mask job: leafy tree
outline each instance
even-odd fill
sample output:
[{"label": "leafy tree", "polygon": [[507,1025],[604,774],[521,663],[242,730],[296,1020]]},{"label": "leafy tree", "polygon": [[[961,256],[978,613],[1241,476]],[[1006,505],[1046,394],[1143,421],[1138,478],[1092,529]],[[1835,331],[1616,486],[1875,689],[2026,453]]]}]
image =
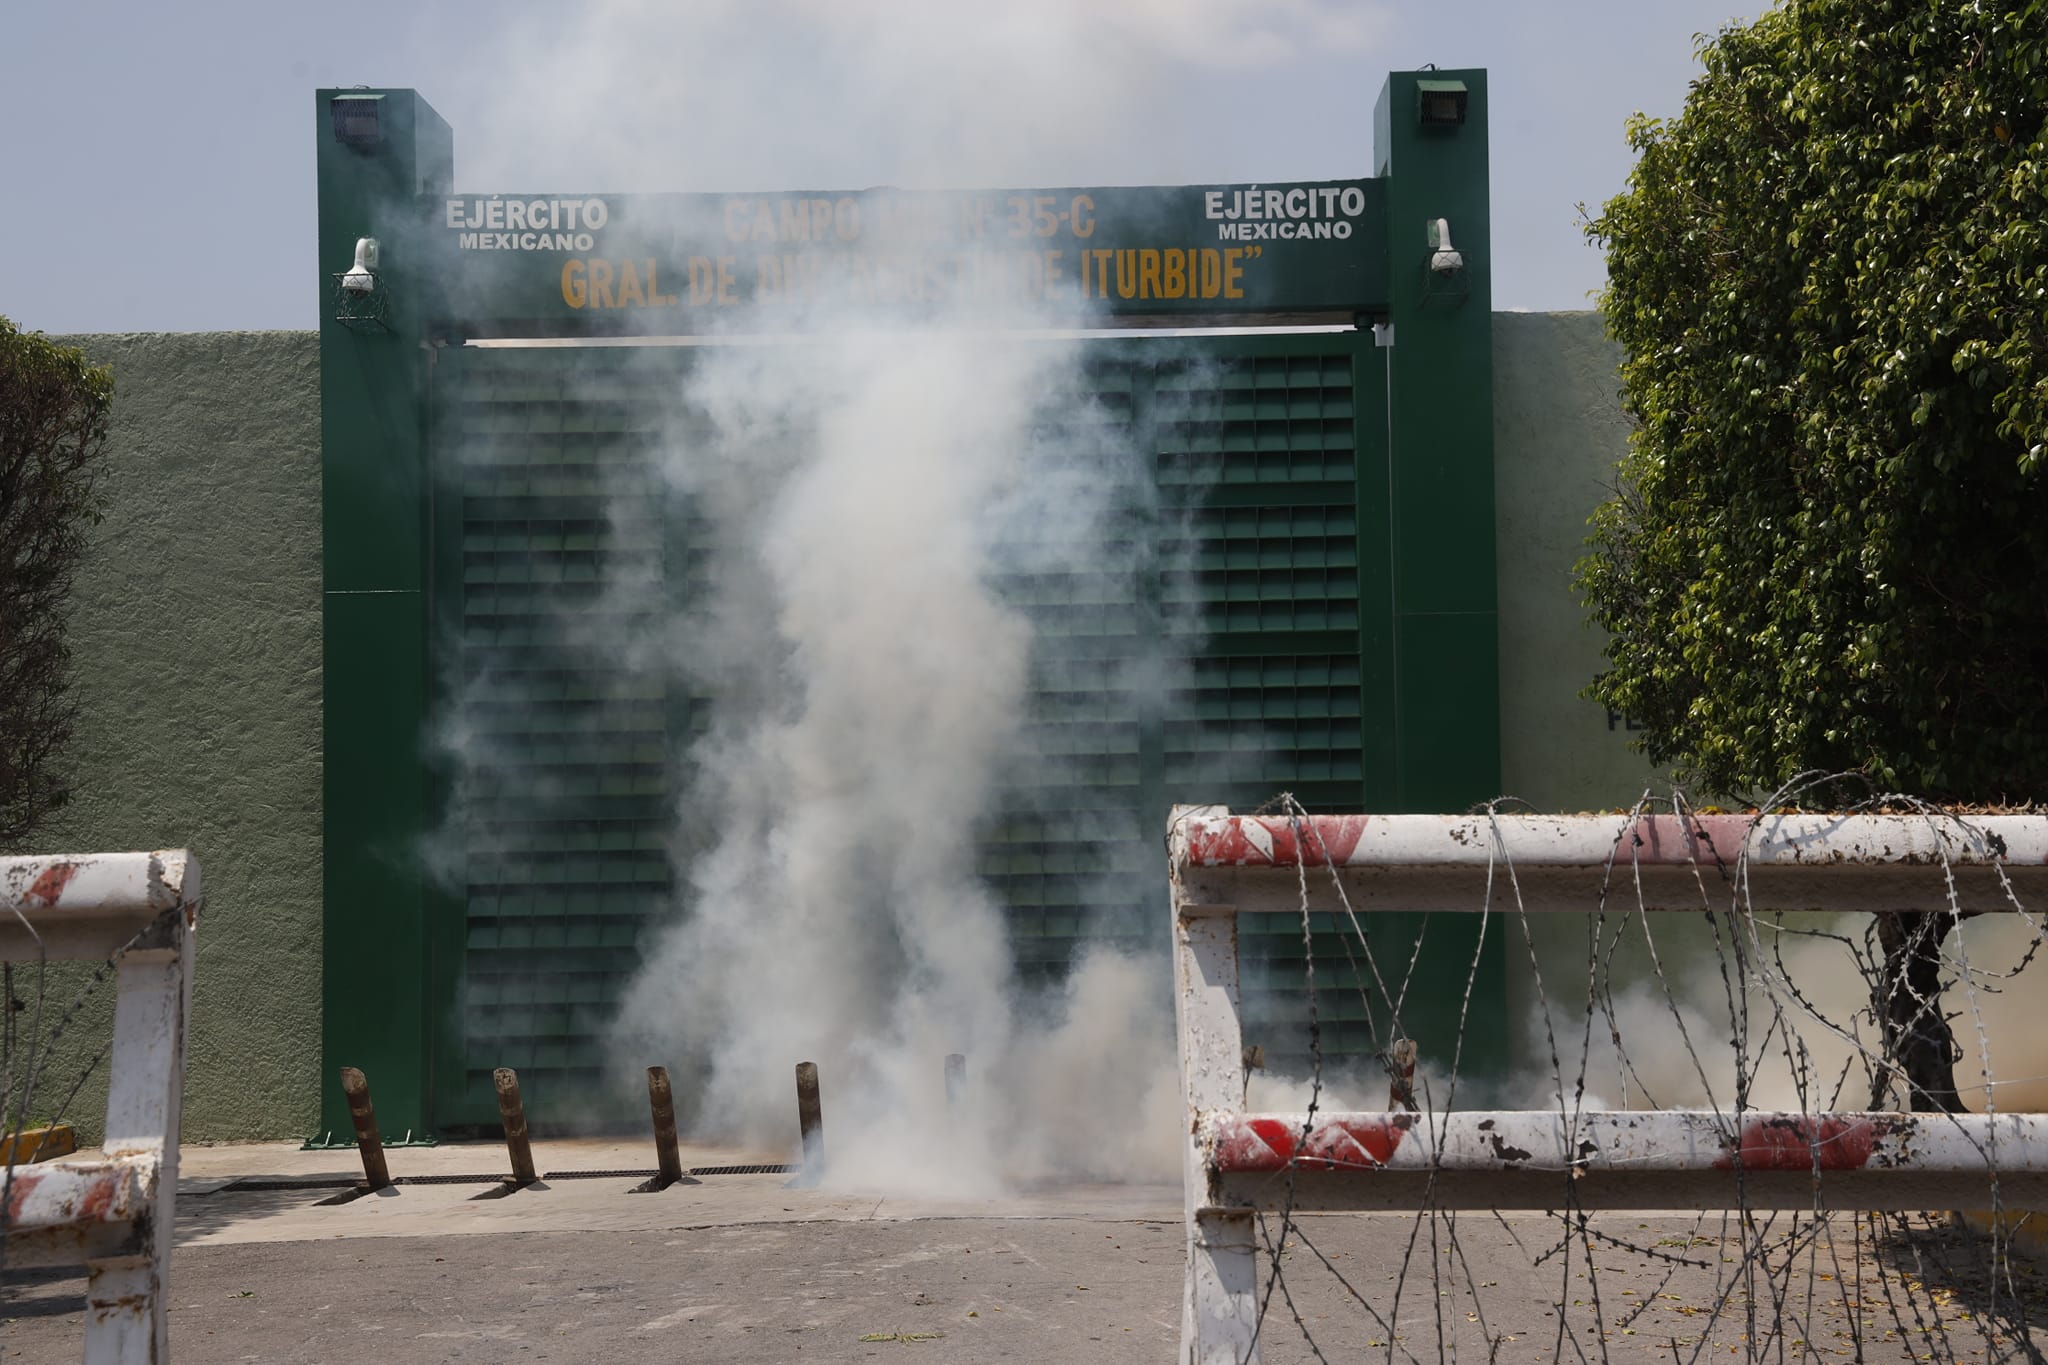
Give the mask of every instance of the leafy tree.
[{"label": "leafy tree", "polygon": [[1638,423],[1616,498],[1600,508],[1578,582],[1611,643],[1591,695],[1643,725],[1647,752],[1723,794],[1770,789],[1802,769],[1862,769],[1882,784],[1953,798],[2048,796],[2048,392],[2048,0],[2013,8],[2012,0],[1801,0],[1703,45],[1704,69],[1677,120],[1634,119],[1628,134],[1640,158],[1628,186],[1587,229],[1607,249],[1609,281],[1601,306],[1623,351],[1624,404]]},{"label": "leafy tree", "polygon": [[[1607,665],[1588,693],[1642,725],[1642,748],[1696,784],[1731,796],[1772,790],[1801,770],[1860,770],[1878,785],[1953,800],[2048,798],[2048,244],[2048,0],[1791,0],[1752,24],[1729,27],[1700,47],[1703,66],[1677,119],[1631,121],[1636,170],[1587,230],[1607,251],[1609,283],[1600,305],[1623,352],[1624,405],[1637,423],[1614,498],[1598,509],[1577,580],[1595,621],[1608,631]],[[1927,966],[1948,921],[1883,924],[1887,966],[1876,1007],[1923,1103],[1955,1108],[1946,1025],[1927,996]]]},{"label": "leafy tree", "polygon": [[108,426],[113,381],[107,368],[89,366],[82,353],[18,329],[0,317],[0,843],[16,844],[45,816],[64,804],[69,789],[56,760],[71,731],[75,708],[68,698],[67,598],[90,529],[100,519],[99,472]]}]

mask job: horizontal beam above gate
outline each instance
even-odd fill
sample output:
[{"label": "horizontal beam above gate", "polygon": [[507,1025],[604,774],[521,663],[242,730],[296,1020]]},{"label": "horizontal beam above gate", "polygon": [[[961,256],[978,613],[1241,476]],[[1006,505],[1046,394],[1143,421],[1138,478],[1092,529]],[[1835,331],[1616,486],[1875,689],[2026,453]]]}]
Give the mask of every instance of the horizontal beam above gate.
[{"label": "horizontal beam above gate", "polygon": [[1364,178],[1275,184],[916,191],[889,189],[761,194],[441,195],[421,199],[419,239],[387,245],[384,258],[395,270],[416,254],[438,296],[427,305],[437,333],[451,336],[704,335],[729,330],[740,317],[753,332],[773,323],[795,331],[881,316],[904,322],[926,315],[1012,327],[1032,321],[1106,325],[1344,323],[1385,314],[1389,301],[1385,183]]}]

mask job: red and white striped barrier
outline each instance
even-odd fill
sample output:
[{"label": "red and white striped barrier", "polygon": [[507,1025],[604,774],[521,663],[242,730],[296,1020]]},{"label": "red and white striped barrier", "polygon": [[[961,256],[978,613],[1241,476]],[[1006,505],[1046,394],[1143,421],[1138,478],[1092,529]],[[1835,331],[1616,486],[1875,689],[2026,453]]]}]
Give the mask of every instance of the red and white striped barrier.
[{"label": "red and white striped barrier", "polygon": [[113,959],[116,991],[104,1144],[100,1152],[31,1166],[10,1166],[0,1178],[0,1254],[9,1266],[86,1264],[89,1280],[83,1356],[88,1365],[157,1365],[169,1359],[164,1298],[172,1237],[186,1032],[190,1007],[191,962],[201,890],[199,863],[181,851],[0,859],[0,960]]},{"label": "red and white striped barrier", "polygon": [[1245,1114],[1235,925],[1238,912],[1299,913],[1304,882],[1318,909],[1339,909],[1332,882],[1353,911],[1576,912],[1611,910],[2010,910],[2047,900],[2048,817],[1834,816],[1240,816],[1216,806],[1175,810],[1169,834],[1174,913],[1177,1030],[1188,1136],[1184,1157],[1187,1256],[1180,1360],[1192,1364],[1257,1361],[1254,1215],[1263,1210],[1770,1208],[1856,1210],[2020,1206],[2048,1201],[2048,1114],[1525,1112]]},{"label": "red and white striped barrier", "polygon": [[1203,1119],[1200,1138],[1221,1204],[1271,1209],[1289,1201],[1298,1210],[1414,1209],[1426,1203],[1444,1209],[1630,1209],[1652,1207],[1915,1210],[1986,1199],[1993,1182],[2005,1207],[2048,1199],[2048,1115],[1745,1112],[1738,1123],[1716,1113],[1691,1111],[1505,1112],[1384,1113],[1282,1114],[1211,1113]]},{"label": "red and white striped barrier", "polygon": [[[2048,892],[2048,816],[1841,816],[1625,815],[1552,816],[1318,815],[1299,817],[1234,815],[1219,807],[1182,807],[1169,831],[1173,867],[1190,903],[1228,903],[1240,910],[1295,910],[1297,877],[1272,878],[1274,870],[1321,869],[1324,883],[1334,874],[1356,907],[1472,913],[1482,907],[1489,868],[1495,873],[1491,908],[1535,911],[1585,913],[1596,905],[1604,883],[1624,894],[1622,905],[1635,909],[1638,884],[1644,908],[1662,910],[1722,909],[1733,901],[1739,867],[1748,903],[1776,910],[1862,911],[1947,908],[1941,867],[1953,874],[1960,910],[2010,910],[2014,893]],[[1901,867],[1937,868],[1932,877],[1900,877]]]}]

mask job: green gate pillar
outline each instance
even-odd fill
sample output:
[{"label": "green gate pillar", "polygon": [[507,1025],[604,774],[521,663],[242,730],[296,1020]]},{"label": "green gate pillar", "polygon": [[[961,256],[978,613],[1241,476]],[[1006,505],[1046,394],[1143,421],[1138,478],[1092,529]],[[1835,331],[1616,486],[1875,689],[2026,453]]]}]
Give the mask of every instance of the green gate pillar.
[{"label": "green gate pillar", "polygon": [[[1392,73],[1375,110],[1375,175],[1385,178],[1390,330],[1382,331],[1386,369],[1386,509],[1393,713],[1377,748],[1391,758],[1392,784],[1369,782],[1376,810],[1454,813],[1498,794],[1500,751],[1492,409],[1491,272],[1486,72],[1469,69]],[[1456,1055],[1466,1073],[1500,1072],[1507,1057],[1506,940],[1497,921],[1483,932],[1477,916],[1438,916],[1434,927],[1416,919],[1407,930],[1427,938],[1417,971],[1439,988],[1411,1001],[1406,1021],[1426,1057],[1443,1067]]]},{"label": "green gate pillar", "polygon": [[[324,868],[322,1128],[346,1134],[350,1125],[336,1070],[351,1065],[368,1074],[385,1134],[429,1131],[429,1048],[441,1006],[425,989],[427,900],[423,856],[430,807],[423,724],[429,688],[426,625],[428,483],[424,467],[426,273],[417,251],[422,194],[446,193],[453,165],[450,127],[412,90],[318,90],[316,113],[323,474]],[[360,237],[378,238],[381,248],[373,289],[364,294],[343,291],[335,277],[351,268]]]},{"label": "green gate pillar", "polygon": [[[1375,110],[1375,174],[1385,178],[1392,343],[1388,356],[1389,526],[1395,714],[1391,717],[1395,783],[1376,804],[1377,809],[1455,812],[1497,794],[1499,779],[1498,658],[1494,545],[1490,228],[1486,73],[1481,69],[1392,73]],[[1448,248],[1432,232],[1440,221],[1448,229]]]}]

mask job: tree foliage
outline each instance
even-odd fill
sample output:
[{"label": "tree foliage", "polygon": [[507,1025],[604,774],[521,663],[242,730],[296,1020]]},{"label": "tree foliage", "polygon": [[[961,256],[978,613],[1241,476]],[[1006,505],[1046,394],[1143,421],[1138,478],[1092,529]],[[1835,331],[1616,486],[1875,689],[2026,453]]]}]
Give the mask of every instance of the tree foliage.
[{"label": "tree foliage", "polygon": [[90,366],[81,352],[23,332],[0,317],[0,842],[14,843],[65,801],[69,790],[56,760],[72,728],[74,709],[68,698],[67,602],[76,568],[100,511],[97,483],[112,398],[111,372]]},{"label": "tree foliage", "polygon": [[1800,769],[1860,769],[1891,787],[1964,799],[2048,797],[2048,110],[2048,0],[1793,0],[1750,25],[1730,27],[1700,47],[1704,66],[1676,120],[1630,122],[1638,162],[1627,187],[1587,228],[1609,261],[1602,311],[1623,352],[1624,403],[1637,424],[1614,497],[1598,510],[1578,582],[1595,620],[1609,632],[1608,665],[1589,693],[1641,724],[1648,754],[1724,795],[1771,789]]}]

